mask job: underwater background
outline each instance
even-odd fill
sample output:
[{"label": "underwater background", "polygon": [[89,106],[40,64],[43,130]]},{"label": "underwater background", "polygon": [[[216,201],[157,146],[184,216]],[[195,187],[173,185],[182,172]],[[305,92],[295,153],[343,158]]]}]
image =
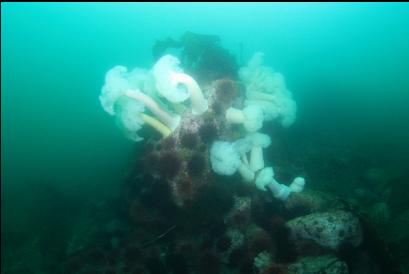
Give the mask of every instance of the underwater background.
[{"label": "underwater background", "polygon": [[[77,265],[68,267],[73,236],[89,234],[77,231],[88,227],[98,231],[99,226],[116,233],[110,240],[124,237],[133,229],[121,223],[127,218],[122,210],[123,184],[135,168],[135,162],[145,145],[128,140],[101,107],[98,99],[106,72],[115,65],[149,68],[156,62],[152,49],[156,42],[170,37],[177,39],[187,32],[219,36],[221,45],[235,57],[238,67],[244,67],[255,51],[265,52],[264,63],[283,74],[297,104],[297,120],[290,128],[272,128],[276,138],[267,157],[273,164],[293,165],[292,169],[282,171],[282,178],[293,177],[292,170],[301,171],[307,182],[306,188],[335,195],[369,218],[379,242],[366,248],[374,250],[380,246],[379,257],[367,255],[363,261],[386,262],[381,266],[364,267],[365,263],[347,261],[350,273],[409,273],[409,141],[409,5],[405,3],[306,3],[289,4],[255,3],[105,3],[101,4],[1,3],[1,221],[1,251],[2,273],[191,273],[185,268],[173,268],[168,265],[182,265],[180,257],[166,260],[162,269],[152,268],[156,261],[149,259],[145,270],[123,270],[115,272],[87,272]],[[209,255],[198,264],[203,273],[218,273],[220,267],[206,268],[216,260]],[[94,252],[92,259],[96,265],[101,262],[101,255]],[[143,256],[128,248],[131,258]]]}]

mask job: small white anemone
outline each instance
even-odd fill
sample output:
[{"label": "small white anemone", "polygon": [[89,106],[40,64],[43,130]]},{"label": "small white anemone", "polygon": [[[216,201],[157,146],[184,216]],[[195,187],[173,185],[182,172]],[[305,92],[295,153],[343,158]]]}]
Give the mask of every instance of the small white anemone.
[{"label": "small white anemone", "polygon": [[289,186],[292,191],[298,193],[302,191],[304,189],[305,185],[305,179],[301,177],[296,177],[290,185],[291,186]]},{"label": "small white anemone", "polygon": [[217,141],[213,143],[210,152],[210,159],[212,168],[214,172],[220,175],[232,175],[236,172],[239,167],[241,162],[239,153],[237,149],[231,143],[223,141]]},{"label": "small white anemone", "polygon": [[278,183],[274,178],[274,172],[272,168],[270,167],[266,167],[260,171],[256,179],[256,184],[257,188],[263,191],[267,191],[268,188],[272,193],[274,197],[278,199],[283,201],[287,200],[289,196],[292,191],[289,187],[283,184]]},{"label": "small white anemone", "polygon": [[247,158],[245,155],[250,149],[251,145],[246,139],[240,139],[235,142],[231,143],[223,141],[218,141],[214,142],[211,148],[210,153],[210,159],[212,168],[214,172],[220,175],[232,175],[238,171],[242,177],[245,182],[251,182],[254,178],[255,174],[250,168],[246,159]]},{"label": "small white anemone", "polygon": [[267,186],[273,181],[274,171],[272,167],[267,167],[260,171],[260,172],[257,177],[255,182],[256,184],[256,186],[259,190],[266,191],[268,190]]},{"label": "small white anemone", "polygon": [[226,114],[225,116],[227,121],[234,124],[242,124],[248,132],[254,132],[262,128],[263,124],[264,116],[263,109],[256,105],[249,105],[242,110],[235,108],[231,107],[226,110]]},{"label": "small white anemone", "polygon": [[233,144],[235,147],[239,152],[241,156],[241,165],[240,165],[238,170],[241,175],[246,182],[250,182],[253,181],[255,174],[253,170],[250,167],[248,159],[247,154],[251,149],[252,145],[251,141],[246,138],[242,138],[234,142],[234,144]]},{"label": "small white anemone", "polygon": [[250,164],[250,168],[255,172],[263,168],[264,168],[263,148],[264,149],[271,145],[271,139],[268,135],[256,132],[247,135],[246,139],[250,141],[252,145],[251,149]]}]

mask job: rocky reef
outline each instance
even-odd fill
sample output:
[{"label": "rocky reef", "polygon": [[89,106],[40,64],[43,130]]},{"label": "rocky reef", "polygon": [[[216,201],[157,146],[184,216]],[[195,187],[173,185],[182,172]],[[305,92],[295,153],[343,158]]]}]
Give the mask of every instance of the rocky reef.
[{"label": "rocky reef", "polygon": [[[108,71],[100,96],[101,106],[113,119],[125,136],[139,147],[132,168],[122,185],[120,197],[94,206],[87,217],[73,225],[61,266],[60,273],[141,274],[186,274],[215,273],[265,274],[400,273],[397,265],[369,219],[354,204],[326,191],[315,190],[308,167],[310,160],[297,157],[302,164],[296,169],[282,157],[272,157],[283,135],[296,120],[297,106],[292,93],[287,87],[284,76],[263,63],[263,53],[255,53],[246,65],[239,69],[233,54],[221,46],[220,40],[217,36],[188,33],[178,40],[170,38],[157,42],[153,49],[156,63],[150,69],[136,68],[130,70],[122,66],[117,66]],[[386,219],[385,207],[378,205],[372,213]],[[183,51],[179,57],[165,53],[168,48],[179,48]],[[397,223],[407,223],[407,218],[397,218]],[[403,235],[395,232],[396,239]],[[16,267],[15,274],[23,268]]]}]

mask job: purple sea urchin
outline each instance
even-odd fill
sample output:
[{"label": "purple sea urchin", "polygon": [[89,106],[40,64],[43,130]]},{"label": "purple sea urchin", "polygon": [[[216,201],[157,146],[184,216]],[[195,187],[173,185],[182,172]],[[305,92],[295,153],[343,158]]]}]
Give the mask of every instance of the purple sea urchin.
[{"label": "purple sea urchin", "polygon": [[231,240],[230,238],[226,236],[222,236],[217,242],[216,246],[218,251],[219,251],[223,252],[228,250],[230,248],[231,244]]},{"label": "purple sea urchin", "polygon": [[161,144],[161,148],[164,150],[171,150],[175,149],[176,143],[176,141],[174,137],[169,136],[169,137],[166,138],[162,140]]},{"label": "purple sea urchin", "polygon": [[191,158],[188,163],[187,167],[188,171],[191,176],[197,176],[201,174],[205,167],[205,157],[198,153],[195,153]]},{"label": "purple sea urchin", "polygon": [[169,151],[163,153],[160,158],[159,165],[159,171],[162,177],[166,179],[173,179],[177,174],[180,170],[182,162],[180,155],[177,152],[173,151]]},{"label": "purple sea urchin", "polygon": [[190,176],[185,176],[185,177],[178,181],[177,183],[173,182],[172,185],[172,193],[174,201],[177,205],[181,206],[185,206],[187,201],[191,201],[195,196],[197,191],[197,187]]},{"label": "purple sea urchin", "polygon": [[207,144],[211,144],[216,139],[218,135],[218,131],[215,125],[211,123],[206,123],[199,128],[199,133],[202,141]]},{"label": "purple sea urchin", "polygon": [[237,93],[237,86],[235,82],[235,81],[225,78],[226,79],[221,79],[216,81],[215,84],[215,88],[216,98],[226,104],[231,103],[232,100],[236,97]]},{"label": "purple sea urchin", "polygon": [[221,268],[221,262],[219,257],[215,253],[211,252],[207,252],[201,257],[199,261],[199,265],[200,273],[215,273],[213,274],[219,273],[219,272]]},{"label": "purple sea urchin", "polygon": [[180,140],[181,144],[186,148],[191,149],[197,148],[196,147],[198,143],[198,138],[196,134],[194,133],[189,133],[189,132],[182,135],[181,135]]},{"label": "purple sea urchin", "polygon": [[272,241],[270,236],[264,231],[260,231],[251,237],[250,242],[250,247],[254,254],[257,254],[263,251],[270,251],[272,248]]}]

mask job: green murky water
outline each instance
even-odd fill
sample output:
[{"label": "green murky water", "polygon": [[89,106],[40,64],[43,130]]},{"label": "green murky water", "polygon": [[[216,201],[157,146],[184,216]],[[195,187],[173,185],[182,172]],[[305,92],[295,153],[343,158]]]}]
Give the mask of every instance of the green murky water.
[{"label": "green murky water", "polygon": [[[107,201],[122,199],[122,183],[134,166],[136,156],[145,145],[127,139],[101,107],[98,99],[106,72],[116,64],[149,69],[156,63],[151,49],[157,40],[181,37],[186,31],[219,36],[221,45],[235,57],[239,67],[244,66],[254,53],[260,51],[265,53],[264,63],[283,74],[297,104],[297,120],[291,127],[280,130],[266,159],[296,166],[307,179],[307,188],[324,191],[353,201],[372,218],[388,243],[394,243],[394,255],[407,268],[407,245],[409,236],[405,230],[409,208],[407,200],[409,149],[409,5],[405,3],[351,4],[347,3],[325,4],[182,3],[87,4],[32,4],[2,3],[1,16],[1,93],[2,273],[65,273],[62,267],[75,224],[84,222],[84,210],[91,211],[99,206],[117,211],[118,203],[110,208]],[[283,171],[282,178],[293,176]]]}]

